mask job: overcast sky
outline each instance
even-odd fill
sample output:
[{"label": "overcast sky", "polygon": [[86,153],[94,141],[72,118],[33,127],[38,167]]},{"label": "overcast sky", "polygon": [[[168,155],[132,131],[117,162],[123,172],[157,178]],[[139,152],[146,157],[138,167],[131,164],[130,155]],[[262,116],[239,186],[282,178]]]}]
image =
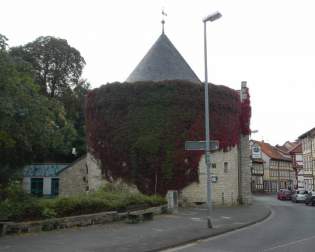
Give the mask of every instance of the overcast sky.
[{"label": "overcast sky", "polygon": [[203,17],[217,10],[223,14],[222,18],[208,25],[208,61],[209,81],[215,84],[222,84],[235,89],[239,89],[242,81],[247,81],[251,96],[252,108],[251,129],[260,131],[251,138],[268,141],[273,144],[281,144],[288,140],[294,141],[301,134],[315,126],[315,70],[315,29],[315,2],[311,0],[166,0],[56,0],[52,1],[44,0],[0,0],[1,11],[0,20],[0,32],[9,38],[9,46],[21,45],[34,40],[40,36],[50,35],[67,39],[69,44],[79,50],[87,62],[83,75],[91,84],[93,88],[114,81],[124,81],[146,53],[161,33],[161,11],[164,6],[167,14],[165,28],[166,34],[199,77],[204,81],[203,36]]}]

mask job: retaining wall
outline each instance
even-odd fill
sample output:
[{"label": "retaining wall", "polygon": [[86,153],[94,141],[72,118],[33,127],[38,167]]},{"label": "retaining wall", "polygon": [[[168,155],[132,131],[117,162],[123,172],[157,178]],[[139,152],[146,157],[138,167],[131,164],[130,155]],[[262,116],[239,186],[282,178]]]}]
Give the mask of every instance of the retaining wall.
[{"label": "retaining wall", "polygon": [[[122,220],[126,218],[129,212],[118,213],[117,211],[111,211],[109,212],[104,212],[84,215],[49,219],[36,221],[22,222],[0,222],[0,236],[3,235],[13,234],[34,232],[55,230],[56,229],[60,229],[76,227],[87,226],[95,224],[103,224],[112,222]],[[165,212],[167,208],[167,204],[162,206],[149,208],[146,210],[151,211],[155,214],[160,214]]]}]

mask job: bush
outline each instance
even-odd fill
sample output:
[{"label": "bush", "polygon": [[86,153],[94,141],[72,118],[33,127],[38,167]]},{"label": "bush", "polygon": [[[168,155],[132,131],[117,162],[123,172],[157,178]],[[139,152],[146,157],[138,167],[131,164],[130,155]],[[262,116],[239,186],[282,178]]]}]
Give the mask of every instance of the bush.
[{"label": "bush", "polygon": [[7,197],[4,201],[0,203],[0,219],[7,219],[11,221],[22,221],[44,219],[49,218],[70,216],[95,213],[105,211],[126,211],[127,209],[138,208],[143,208],[165,204],[166,200],[160,196],[149,196],[138,193],[132,193],[109,186],[101,189],[94,193],[86,194],[70,197],[62,197],[47,199],[33,197],[30,195],[25,193],[19,189],[18,184],[14,184],[7,188],[8,192]]},{"label": "bush", "polygon": [[37,199],[23,191],[20,181],[11,181],[7,187],[3,190],[4,200],[0,204],[0,219],[7,219],[15,221],[27,220],[32,219],[39,219],[43,210]]},{"label": "bush", "polygon": [[42,207],[39,203],[37,199],[31,197],[27,197],[27,201],[26,199],[21,200],[11,199],[7,199],[0,203],[0,215],[2,219],[6,219],[14,221],[33,220],[42,218],[42,213],[44,209]]}]

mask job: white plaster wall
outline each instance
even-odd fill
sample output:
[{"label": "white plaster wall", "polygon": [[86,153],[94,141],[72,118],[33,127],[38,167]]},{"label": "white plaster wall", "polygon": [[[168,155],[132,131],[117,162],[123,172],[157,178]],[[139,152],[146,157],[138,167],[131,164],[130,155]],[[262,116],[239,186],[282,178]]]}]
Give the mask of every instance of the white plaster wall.
[{"label": "white plaster wall", "polygon": [[23,190],[28,193],[31,193],[31,178],[29,177],[24,177],[23,179],[22,186]]},{"label": "white plaster wall", "polygon": [[49,177],[44,177],[43,180],[43,195],[51,195],[51,178]]},{"label": "white plaster wall", "polygon": [[269,180],[270,178],[269,169],[270,171],[270,157],[268,156],[263,152],[262,153],[262,158],[264,162],[264,180]]}]

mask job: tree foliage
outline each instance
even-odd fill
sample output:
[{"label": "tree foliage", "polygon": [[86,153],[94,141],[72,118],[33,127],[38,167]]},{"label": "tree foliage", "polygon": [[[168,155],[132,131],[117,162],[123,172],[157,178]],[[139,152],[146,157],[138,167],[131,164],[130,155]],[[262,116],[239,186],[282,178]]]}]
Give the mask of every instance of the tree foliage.
[{"label": "tree foliage", "polygon": [[49,36],[43,37],[43,36],[23,46],[17,47],[11,49],[11,55],[20,57],[31,64],[33,66],[35,73],[35,82],[39,84],[43,93],[52,97],[61,97],[68,92],[70,88],[77,86],[84,66],[85,62],[79,51],[69,45],[66,40]]},{"label": "tree foliage", "polygon": [[65,116],[68,122],[74,125],[77,134],[76,138],[72,144],[72,146],[76,148],[78,156],[85,154],[86,151],[84,117],[84,109],[85,95],[90,87],[89,83],[85,80],[80,79],[83,68],[85,64],[85,61],[78,50],[70,46],[66,40],[49,36],[36,38],[36,40],[23,46],[12,48],[10,50],[10,55],[30,63],[33,69],[35,83],[39,84],[41,92],[48,97],[55,99],[62,103],[65,110]]},{"label": "tree foliage", "polygon": [[62,102],[51,98],[41,94],[40,87],[36,82],[33,65],[21,58],[8,53],[4,48],[0,53],[0,151],[1,155],[0,162],[0,183],[4,183],[18,170],[25,164],[34,161],[65,161],[71,157],[71,150],[75,141],[77,141],[77,133],[73,125],[73,121],[67,119],[67,115]]},{"label": "tree foliage", "polygon": [[0,51],[5,51],[8,44],[7,45],[7,40],[8,40],[4,35],[0,34]]}]

